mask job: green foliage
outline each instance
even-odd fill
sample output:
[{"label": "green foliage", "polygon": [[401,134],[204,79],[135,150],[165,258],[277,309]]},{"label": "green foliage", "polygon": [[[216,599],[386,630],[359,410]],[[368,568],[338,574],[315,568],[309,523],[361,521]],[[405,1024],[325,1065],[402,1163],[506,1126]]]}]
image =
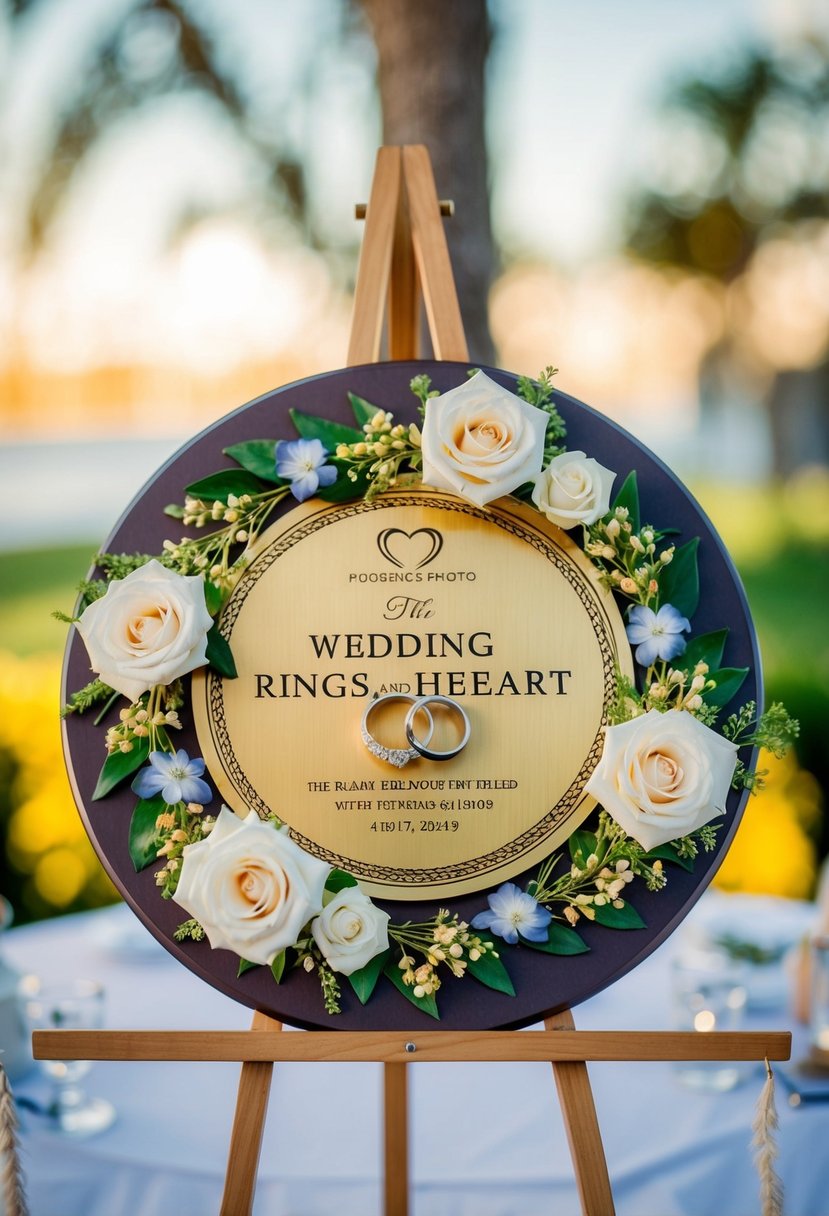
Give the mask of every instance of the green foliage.
[{"label": "green foliage", "polygon": [[375,956],[362,968],[350,974],[348,978],[350,984],[361,1004],[365,1005],[371,996],[379,979],[390,959],[391,950],[389,949]]},{"label": "green foliage", "polygon": [[207,634],[206,656],[209,666],[219,674],[225,678],[233,679],[237,677],[237,670],[230,646],[219,630],[218,622],[215,622]]},{"label": "green foliage", "polygon": [[659,582],[658,605],[671,604],[684,616],[691,619],[698,605],[700,592],[698,566],[698,554],[699,538],[694,538],[685,544],[676,548],[673,559],[670,564],[663,568]]},{"label": "green foliage", "polygon": [[481,984],[493,990],[511,996],[515,996],[515,991],[512,981],[506,968],[500,958],[490,951],[486,951],[476,960],[468,959],[467,972]]},{"label": "green foliage", "polygon": [[85,606],[103,597],[106,593],[108,584],[105,580],[99,579],[87,579],[79,581],[77,589],[83,605]]},{"label": "green foliage", "polygon": [[426,373],[415,376],[411,381],[409,386],[412,393],[417,397],[420,402],[420,408],[421,418],[425,413],[426,406],[429,399],[436,397],[440,395],[439,390],[431,390],[431,379]]},{"label": "green foliage", "polygon": [[651,862],[655,860],[668,861],[679,866],[689,872],[693,872],[694,866],[694,858],[696,854],[696,845],[694,845],[694,853],[692,857],[680,852],[674,843],[666,843],[649,850],[643,857],[644,862]]},{"label": "green foliage", "polygon": [[553,400],[553,378],[559,370],[549,365],[539,375],[537,381],[523,375],[517,378],[517,394],[530,404],[545,411],[549,416],[545,434],[544,463],[545,467],[555,457],[565,450],[563,442],[567,432],[566,425]]},{"label": "green foliage", "polygon": [[[140,568],[153,559],[154,555],[138,553],[129,554],[125,553],[118,554],[114,553],[99,552],[95,558],[95,565],[103,571],[107,582],[116,579],[124,579],[135,570]],[[165,565],[165,556],[157,556],[156,559]]]},{"label": "green foliage", "polygon": [[357,886],[357,879],[345,871],[336,868],[331,870],[325,883],[325,890],[334,894],[346,888]]},{"label": "green foliage", "polygon": [[372,404],[356,394],[349,392],[348,397],[358,427],[362,432],[362,428],[371,421],[380,410],[380,407]]},{"label": "green foliage", "polygon": [[552,401],[553,389],[552,380],[557,373],[558,369],[548,365],[535,380],[526,376],[518,376],[517,381],[517,394],[530,404],[538,408],[546,409]]},{"label": "green foliage", "polygon": [[406,999],[410,1001],[414,1006],[438,1021],[440,1017],[434,995],[414,996],[414,986],[405,983],[400,970],[395,961],[391,960],[386,964],[383,973]]},{"label": "green foliage", "polygon": [[239,978],[247,972],[261,965],[242,958],[240,957],[237,972],[237,979]]},{"label": "green foliage", "polygon": [[[778,759],[783,757],[800,734],[800,723],[790,715],[782,703],[774,702],[756,721],[756,702],[750,701],[727,719],[722,728],[723,735],[741,747],[755,747],[767,749]],[[751,773],[742,760],[738,760],[732,783],[733,788],[744,788],[754,793],[764,788],[766,771]]]},{"label": "green foliage", "polygon": [[305,440],[319,439],[329,456],[335,455],[338,445],[360,442],[364,437],[362,430],[323,418],[307,414],[295,409],[290,409],[290,417],[300,436]]},{"label": "green foliage", "polygon": [[135,871],[139,872],[157,859],[157,852],[161,842],[156,824],[159,815],[165,811],[166,805],[160,796],[149,800],[140,799],[136,804],[131,817],[128,838],[129,852]]},{"label": "green foliage", "polygon": [[285,970],[287,958],[287,953],[286,949],[282,949],[275,956],[270,965],[270,971],[277,986],[281,981]]},{"label": "green foliage", "polygon": [[321,988],[324,1006],[327,1012],[333,1015],[341,1012],[340,1003],[341,992],[337,978],[331,969],[324,963],[320,963],[317,969],[317,973]]},{"label": "green foliage", "polygon": [[734,697],[744,682],[749,672],[749,668],[723,668],[709,671],[707,680],[715,682],[716,687],[704,692],[705,701],[710,705],[719,708],[725,707]]},{"label": "green foliage", "polygon": [[188,939],[198,942],[203,941],[206,937],[206,933],[202,925],[196,920],[191,918],[181,923],[175,930],[173,936],[175,941],[180,942]]},{"label": "green foliage", "polygon": [[642,698],[631,679],[617,668],[615,675],[615,687],[613,699],[608,703],[607,710],[608,723],[613,726],[629,720],[634,715],[634,711],[642,708]]},{"label": "green foliage", "polygon": [[239,498],[244,495],[256,496],[263,492],[263,486],[259,478],[244,468],[218,471],[187,486],[185,492],[187,496],[209,503],[213,501],[220,501],[226,504],[231,494]]},{"label": "green foliage", "polygon": [[673,662],[673,666],[686,672],[690,675],[697,664],[703,662],[712,670],[718,669],[722,661],[723,653],[729,630],[724,628],[697,637],[688,642],[685,652]]},{"label": "green foliage", "polygon": [[131,750],[127,752],[117,750],[108,755],[100,772],[92,800],[96,801],[103,798],[140,768],[147,760],[149,753],[149,737],[135,739]]},{"label": "green foliage", "polygon": [[[318,497],[328,502],[343,502],[366,496],[371,484],[368,467],[369,461],[361,468],[355,468],[352,462],[333,457],[326,462],[337,470],[337,478],[331,485],[318,489]],[[347,472],[350,467],[357,475],[353,478],[349,477]]]},{"label": "green foliage", "polygon": [[615,908],[611,902],[600,906],[594,906],[595,922],[610,928],[622,930],[631,930],[645,928],[645,922],[636,910],[629,902],[625,902],[622,908]]},{"label": "green foliage", "polygon": [[592,855],[596,855],[600,861],[606,851],[606,842],[600,842],[595,834],[579,828],[571,834],[568,841],[569,850],[572,862],[581,869],[586,869],[588,858]]},{"label": "green foliage", "polygon": [[100,679],[96,678],[81,689],[71,694],[68,702],[60,711],[61,717],[65,718],[73,713],[82,714],[92,707],[110,699],[113,695],[114,690]]},{"label": "green foliage", "polygon": [[216,616],[221,609],[225,597],[223,591],[207,577],[204,582],[205,598],[205,603],[208,611],[212,616]]},{"label": "green foliage", "polygon": [[611,516],[620,508],[626,509],[628,513],[627,519],[631,526],[633,533],[638,534],[641,526],[641,521],[637,474],[634,469],[628,475],[612,501],[610,511]]},{"label": "green foliage", "polygon": [[521,937],[521,945],[543,953],[564,956],[570,956],[588,952],[589,948],[575,930],[554,921],[548,926],[548,935],[546,941],[540,942],[532,941]]},{"label": "green foliage", "polygon": [[234,460],[246,470],[265,482],[281,485],[286,483],[276,474],[275,459],[276,440],[250,440],[236,444],[223,449],[223,453]]}]

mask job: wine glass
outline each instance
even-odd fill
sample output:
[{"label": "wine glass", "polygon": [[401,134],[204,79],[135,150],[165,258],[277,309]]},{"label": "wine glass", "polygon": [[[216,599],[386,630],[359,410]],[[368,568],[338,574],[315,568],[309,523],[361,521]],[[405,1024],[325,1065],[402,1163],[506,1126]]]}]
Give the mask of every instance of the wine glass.
[{"label": "wine glass", "polygon": [[[23,1014],[30,1031],[44,1029],[99,1029],[103,1024],[105,990],[101,983],[91,980],[79,979],[56,983],[46,982],[30,974],[20,981],[20,997]],[[115,1108],[106,1099],[89,1097],[79,1083],[92,1067],[89,1060],[39,1060],[39,1066],[52,1083],[52,1093],[47,1109],[56,1130],[63,1134],[77,1137],[90,1135],[104,1130],[112,1124],[116,1116]]]}]

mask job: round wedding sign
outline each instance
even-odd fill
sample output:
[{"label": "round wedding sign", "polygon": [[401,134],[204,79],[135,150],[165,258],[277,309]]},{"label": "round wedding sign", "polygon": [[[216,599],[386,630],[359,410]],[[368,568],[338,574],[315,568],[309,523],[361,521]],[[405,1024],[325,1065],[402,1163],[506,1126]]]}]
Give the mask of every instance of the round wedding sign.
[{"label": "round wedding sign", "polygon": [[418,361],[353,367],[286,386],[230,414],[185,445],[144,488],[109,537],[85,586],[64,669],[65,750],[74,792],[89,836],[119,891],[152,933],[189,969],[244,1004],[300,1026],[351,1029],[519,1027],[584,1000],[632,968],[672,932],[710,881],[742,815],[761,680],[755,636],[737,574],[708,520],[679,480],[634,437],[549,383],[454,363]]},{"label": "round wedding sign", "polygon": [[[447,899],[509,879],[559,848],[595,804],[584,788],[601,755],[605,707],[614,694],[617,669],[633,674],[620,611],[579,548],[533,509],[509,500],[485,510],[438,491],[391,491],[368,502],[344,505],[308,504],[289,512],[262,536],[223,613],[221,629],[233,652],[239,678],[229,681],[210,671],[193,678],[193,701],[198,741],[223,798],[237,813],[277,811],[304,849],[355,876],[368,893],[392,899]],[[447,745],[455,724],[450,702],[464,706],[469,723],[469,744],[448,760],[408,755],[402,726],[410,700],[445,708]],[[383,699],[369,723],[402,753],[403,766],[368,749],[360,728],[372,700]]]}]

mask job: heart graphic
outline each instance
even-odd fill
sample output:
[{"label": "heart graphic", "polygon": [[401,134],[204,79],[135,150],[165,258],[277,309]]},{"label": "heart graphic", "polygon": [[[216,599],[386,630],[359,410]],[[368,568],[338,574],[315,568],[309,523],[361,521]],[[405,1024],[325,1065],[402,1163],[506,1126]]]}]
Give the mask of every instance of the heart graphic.
[{"label": "heart graphic", "polygon": [[377,539],[378,548],[385,559],[398,568],[410,567],[417,570],[430,563],[437,557],[443,546],[443,537],[436,529],[423,527],[408,533],[399,528],[388,528],[379,533]]}]

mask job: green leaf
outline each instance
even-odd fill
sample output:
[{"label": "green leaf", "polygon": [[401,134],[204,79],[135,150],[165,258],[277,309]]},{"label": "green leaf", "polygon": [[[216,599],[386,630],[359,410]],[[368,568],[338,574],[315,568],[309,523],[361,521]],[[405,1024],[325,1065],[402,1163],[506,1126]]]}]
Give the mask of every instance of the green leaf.
[{"label": "green leaf", "polygon": [[363,426],[371,421],[380,409],[380,407],[373,405],[364,399],[355,394],[349,392],[348,396],[358,427],[362,430]]},{"label": "green leaf", "polygon": [[350,444],[362,441],[365,437],[361,430],[320,417],[303,413],[295,409],[290,409],[290,416],[300,436],[305,439],[319,439],[328,453],[333,456],[339,443]]},{"label": "green leaf", "polygon": [[553,922],[549,925],[547,941],[543,942],[530,941],[521,937],[521,944],[538,951],[558,955],[574,955],[588,952],[589,948],[575,930],[566,926]]},{"label": "green leaf", "polygon": [[436,1001],[434,995],[419,997],[414,996],[414,987],[404,983],[401,972],[395,961],[386,965],[383,973],[406,998],[416,1007],[435,1019],[440,1020]]},{"label": "green leaf", "polygon": [[185,510],[183,506],[176,504],[168,504],[164,509],[164,515],[179,520],[183,519],[185,514]]},{"label": "green leaf", "polygon": [[140,799],[134,808],[130,823],[128,839],[129,852],[135,871],[139,872],[156,859],[159,845],[159,834],[155,824],[158,816],[164,812],[166,805],[162,798],[158,797],[149,800]]},{"label": "green leaf", "polygon": [[276,984],[280,983],[283,976],[286,964],[286,949],[283,949],[276,954],[270,965],[271,972]]},{"label": "green leaf", "polygon": [[335,894],[346,888],[353,887],[358,885],[357,879],[350,874],[342,870],[332,868],[325,883],[325,890]]},{"label": "green leaf", "polygon": [[222,591],[211,580],[205,580],[204,586],[205,590],[205,601],[207,609],[211,616],[216,616],[222,606],[224,599]]},{"label": "green leaf", "polygon": [[670,604],[684,616],[690,618],[696,610],[699,599],[699,580],[697,554],[699,539],[695,538],[675,550],[673,559],[669,565],[664,567],[659,577],[659,607]]},{"label": "green leaf", "polygon": [[237,671],[230,647],[219,631],[218,623],[216,621],[207,634],[207,641],[206,656],[208,665],[223,677],[232,679],[237,677]]},{"label": "green leaf", "polygon": [[228,469],[217,472],[191,484],[186,487],[186,494],[209,503],[216,500],[226,503],[230,493],[240,497],[244,494],[257,495],[263,492],[263,487],[258,477],[244,469]]},{"label": "green leaf", "polygon": [[358,478],[354,481],[348,477],[347,470],[354,466],[351,462],[332,458],[327,463],[335,467],[337,471],[337,479],[329,486],[321,488],[318,492],[318,497],[328,502],[343,502],[363,497],[369,487],[369,478],[366,470],[358,471]]},{"label": "green leaf", "polygon": [[374,989],[390,958],[391,950],[387,949],[373,958],[362,968],[352,973],[347,977],[361,1004],[365,1005],[373,993]]},{"label": "green leaf", "polygon": [[483,985],[491,989],[512,996],[516,995],[512,981],[506,968],[500,959],[488,952],[481,955],[477,961],[469,960],[467,970],[470,975]]},{"label": "green leaf", "polygon": [[100,800],[124,781],[146,762],[149,754],[149,737],[135,739],[131,752],[124,753],[119,750],[108,755],[101,769],[92,799],[94,801]]},{"label": "green leaf", "polygon": [[597,853],[597,838],[595,834],[582,830],[577,830],[570,834],[568,843],[571,859],[579,868],[584,869],[589,855]]},{"label": "green leaf", "polygon": [[276,474],[275,458],[276,440],[251,440],[235,444],[223,449],[223,453],[233,459],[246,470],[262,480],[274,484],[287,484]]},{"label": "green leaf", "polygon": [[657,859],[665,860],[677,865],[689,872],[693,872],[694,868],[694,859],[680,855],[674,845],[670,843],[666,843],[648,851],[641,859],[647,863]]},{"label": "green leaf", "polygon": [[688,644],[684,653],[675,660],[673,665],[687,672],[692,672],[694,667],[700,662],[706,663],[711,670],[717,668],[721,662],[724,649],[729,630],[724,628],[700,636],[691,640]]},{"label": "green leaf", "polygon": [[727,705],[740,689],[748,673],[749,668],[722,668],[710,671],[707,678],[716,681],[716,689],[704,692],[704,699],[707,704],[721,708]]},{"label": "green leaf", "polygon": [[237,973],[237,979],[248,971],[257,967],[260,965],[240,957]]},{"label": "green leaf", "polygon": [[594,906],[595,920],[606,927],[625,930],[634,929],[640,929],[646,927],[644,921],[634,907],[626,901],[621,909],[614,908],[610,903],[600,906]]},{"label": "green leaf", "polygon": [[640,510],[637,475],[634,469],[626,478],[611,504],[611,514],[619,507],[625,507],[628,511],[628,519],[634,532],[638,533],[640,526]]}]

